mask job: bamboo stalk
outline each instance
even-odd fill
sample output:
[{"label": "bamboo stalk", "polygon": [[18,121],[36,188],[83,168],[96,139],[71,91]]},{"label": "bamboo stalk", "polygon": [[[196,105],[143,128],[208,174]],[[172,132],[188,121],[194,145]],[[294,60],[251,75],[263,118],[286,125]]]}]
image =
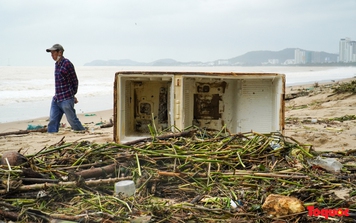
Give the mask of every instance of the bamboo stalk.
[{"label": "bamboo stalk", "polygon": [[[128,218],[134,219],[136,213],[154,213],[156,221],[169,221],[186,222],[190,216],[195,216],[198,221],[213,219],[222,220],[238,216],[240,221],[257,219],[262,222],[271,220],[264,213],[252,206],[260,206],[264,199],[266,193],[276,193],[290,196],[307,197],[309,203],[334,207],[341,205],[340,200],[331,195],[330,189],[346,187],[354,189],[354,184],[349,176],[344,176],[348,172],[340,172],[340,179],[324,171],[312,170],[304,160],[288,159],[284,156],[294,149],[300,149],[302,158],[309,157],[315,153],[310,152],[307,145],[296,144],[293,140],[279,133],[261,134],[253,132],[241,133],[232,135],[224,128],[218,131],[206,129],[191,128],[187,131],[176,134],[168,134],[166,138],[159,135],[152,125],[155,136],[126,145],[112,143],[100,144],[81,142],[53,146],[32,157],[31,166],[35,171],[51,179],[43,179],[51,182],[15,187],[22,170],[14,168],[10,171],[6,168],[0,171],[3,175],[4,183],[12,185],[8,193],[4,186],[0,191],[5,197],[14,196],[10,199],[4,199],[4,202],[10,202],[23,211],[25,218],[28,207],[20,196],[36,195],[36,191],[46,190],[50,198],[32,199],[30,205],[40,207],[43,211],[57,210],[70,218],[78,220],[78,216],[83,216],[88,221],[98,222],[103,220],[114,221],[124,221]],[[111,166],[116,168],[116,164],[125,169],[125,173],[134,173],[141,176],[137,180],[138,192],[134,198],[114,198],[108,194],[113,193],[113,184],[119,180],[131,179],[133,177],[101,179],[96,179],[105,175],[102,169]],[[196,200],[193,207],[184,203],[179,207],[175,198],[190,200],[198,195],[222,198],[230,198],[236,201],[241,200],[244,204],[239,207],[239,213],[230,211],[227,202],[204,203],[200,200]],[[73,173],[73,169],[78,169],[77,174],[92,171],[96,166],[101,174],[92,176],[93,180],[83,181],[83,176],[74,181],[62,181]],[[308,216],[284,216],[286,220],[293,222],[297,218],[304,222],[308,222]],[[271,148],[271,142],[277,142],[281,145],[276,149]],[[293,168],[297,162],[303,165],[301,169]],[[154,200],[155,195],[163,199],[158,203]],[[64,206],[57,209],[49,205],[53,204]],[[344,165],[345,171],[349,171],[352,166]],[[322,201],[312,200],[321,197]],[[7,175],[11,172],[10,181]],[[42,179],[34,179],[39,183]],[[351,191],[351,198],[355,191]]]},{"label": "bamboo stalk", "polygon": [[136,154],[136,159],[138,171],[139,176],[142,176],[140,162],[138,158],[138,154],[136,152],[135,156]]},{"label": "bamboo stalk", "polygon": [[[54,183],[32,184],[34,185],[23,185],[17,188],[16,190],[22,192],[20,191],[25,191],[38,190],[45,189],[53,187],[63,187],[74,188],[78,186],[78,182],[74,181],[63,182],[62,180],[62,182]],[[129,180],[133,178],[131,177],[123,177],[121,178],[112,178],[95,180],[91,180],[85,181],[85,185],[88,186],[95,186],[109,184],[124,180]],[[5,194],[8,192],[5,190],[0,190],[0,194]]]},{"label": "bamboo stalk", "polygon": [[34,132],[38,132],[42,133],[47,132],[47,128],[40,128],[42,129],[28,130],[24,130],[14,131],[10,132],[0,133],[0,136],[14,135],[18,135],[27,134]]},{"label": "bamboo stalk", "polygon": [[[230,177],[247,176],[254,177],[252,176],[261,177],[266,177],[281,178],[300,179],[310,179],[310,177],[308,176],[294,175],[283,174],[267,173],[247,172],[240,172],[228,173],[210,172],[210,175],[220,175],[226,177]],[[187,176],[193,176],[198,174],[193,173],[183,172],[185,173],[177,172],[172,172],[158,171],[158,174],[162,176],[168,176],[175,177],[182,176],[180,177]],[[199,177],[209,177],[209,174],[199,174],[198,173]]]}]

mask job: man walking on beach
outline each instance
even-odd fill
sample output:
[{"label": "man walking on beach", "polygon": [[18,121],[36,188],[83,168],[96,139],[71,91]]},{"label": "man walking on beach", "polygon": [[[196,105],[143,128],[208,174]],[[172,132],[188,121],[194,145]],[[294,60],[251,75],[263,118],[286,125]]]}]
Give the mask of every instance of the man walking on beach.
[{"label": "man walking on beach", "polygon": [[85,130],[77,116],[74,108],[74,104],[78,102],[75,96],[77,92],[78,88],[78,79],[75,70],[74,66],[67,58],[63,57],[64,48],[60,44],[56,44],[49,48],[45,51],[50,52],[52,57],[55,62],[55,70],[54,74],[55,78],[55,94],[52,99],[50,111],[50,117],[48,125],[48,133],[54,133],[59,131],[60,122],[62,118],[63,114],[65,114],[68,121],[74,131],[81,131]]}]

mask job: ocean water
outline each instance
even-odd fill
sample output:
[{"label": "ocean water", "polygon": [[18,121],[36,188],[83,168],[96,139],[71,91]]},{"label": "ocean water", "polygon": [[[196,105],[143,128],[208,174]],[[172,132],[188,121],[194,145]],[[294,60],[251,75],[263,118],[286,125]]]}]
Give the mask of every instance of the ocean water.
[{"label": "ocean water", "polygon": [[[259,73],[263,72],[272,73],[282,73],[286,75],[286,85],[296,85],[306,83],[320,82],[348,78],[356,77],[356,67],[278,67],[280,66],[273,67],[269,66],[263,67],[181,67],[93,67],[81,66],[76,68],[79,81],[79,89],[77,95],[79,102],[76,106],[77,113],[87,113],[109,109],[113,109],[113,85],[116,71],[193,71],[216,72],[248,72]],[[2,66],[0,70],[0,123],[3,123],[44,117],[48,117],[50,105],[54,92],[54,67],[20,67]]]}]

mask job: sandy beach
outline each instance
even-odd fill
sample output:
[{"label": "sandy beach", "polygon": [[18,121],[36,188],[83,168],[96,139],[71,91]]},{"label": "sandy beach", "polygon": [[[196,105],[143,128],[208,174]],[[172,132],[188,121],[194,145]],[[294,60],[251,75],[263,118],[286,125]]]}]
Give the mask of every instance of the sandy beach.
[{"label": "sandy beach", "polygon": [[349,93],[335,94],[333,89],[340,84],[350,82],[355,79],[345,79],[340,81],[320,84],[316,83],[307,85],[287,87],[286,92],[286,96],[290,96],[292,93],[297,94],[304,91],[307,95],[298,97],[291,100],[286,100],[285,103],[286,114],[285,135],[293,138],[302,144],[312,145],[315,150],[322,151],[343,151],[355,149],[356,135],[356,120],[352,120],[353,115],[355,117],[356,95]]},{"label": "sandy beach", "polygon": [[[333,94],[333,86],[342,82],[332,82],[330,83],[291,86],[286,88],[286,99],[292,95],[298,95],[298,97],[285,101],[286,119],[284,135],[292,138],[296,140],[301,144],[305,144],[312,145],[315,150],[323,151],[338,150],[342,151],[355,149],[356,135],[356,120],[348,120],[344,121],[336,120],[329,120],[355,114],[356,100],[356,95],[346,94]],[[98,143],[113,142],[113,127],[107,128],[100,128],[101,124],[110,123],[110,119],[113,120],[113,109],[108,110],[89,113],[78,114],[79,118],[88,129],[86,133],[78,133],[71,131],[68,123],[64,116],[62,120],[63,126],[58,133],[52,134],[36,132],[32,132],[27,134],[13,134],[4,136],[0,136],[0,153],[11,150],[20,151],[25,154],[31,154],[44,148],[52,145],[62,140],[69,142],[85,140]],[[5,123],[0,123],[0,133],[14,132],[21,130],[25,130],[30,127],[47,125],[48,117],[43,118]],[[343,81],[351,81],[349,79]]]},{"label": "sandy beach", "polygon": [[[107,128],[101,128],[100,126],[104,124],[110,123],[110,119],[113,120],[113,110],[108,110],[88,113],[78,114],[78,117],[84,126],[88,128],[87,132],[80,133],[72,131],[64,115],[61,122],[62,124],[59,132],[54,134],[36,132],[32,132],[28,134],[13,134],[5,136],[0,136],[0,154],[6,151],[17,151],[21,150],[21,154],[32,154],[44,148],[57,143],[62,140],[68,142],[80,141],[85,140],[99,144],[113,141],[113,127]],[[14,132],[30,128],[47,125],[48,121],[48,117],[44,117],[42,118],[5,123],[0,123],[0,133]]]}]

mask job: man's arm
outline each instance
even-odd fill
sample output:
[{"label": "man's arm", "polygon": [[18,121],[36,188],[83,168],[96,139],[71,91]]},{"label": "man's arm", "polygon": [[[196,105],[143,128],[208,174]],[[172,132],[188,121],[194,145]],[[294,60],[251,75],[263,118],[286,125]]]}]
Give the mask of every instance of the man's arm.
[{"label": "man's arm", "polygon": [[78,89],[79,82],[78,80],[74,66],[70,61],[67,61],[66,68],[68,72],[68,80],[71,85],[71,87],[73,91],[73,96],[77,93]]}]

